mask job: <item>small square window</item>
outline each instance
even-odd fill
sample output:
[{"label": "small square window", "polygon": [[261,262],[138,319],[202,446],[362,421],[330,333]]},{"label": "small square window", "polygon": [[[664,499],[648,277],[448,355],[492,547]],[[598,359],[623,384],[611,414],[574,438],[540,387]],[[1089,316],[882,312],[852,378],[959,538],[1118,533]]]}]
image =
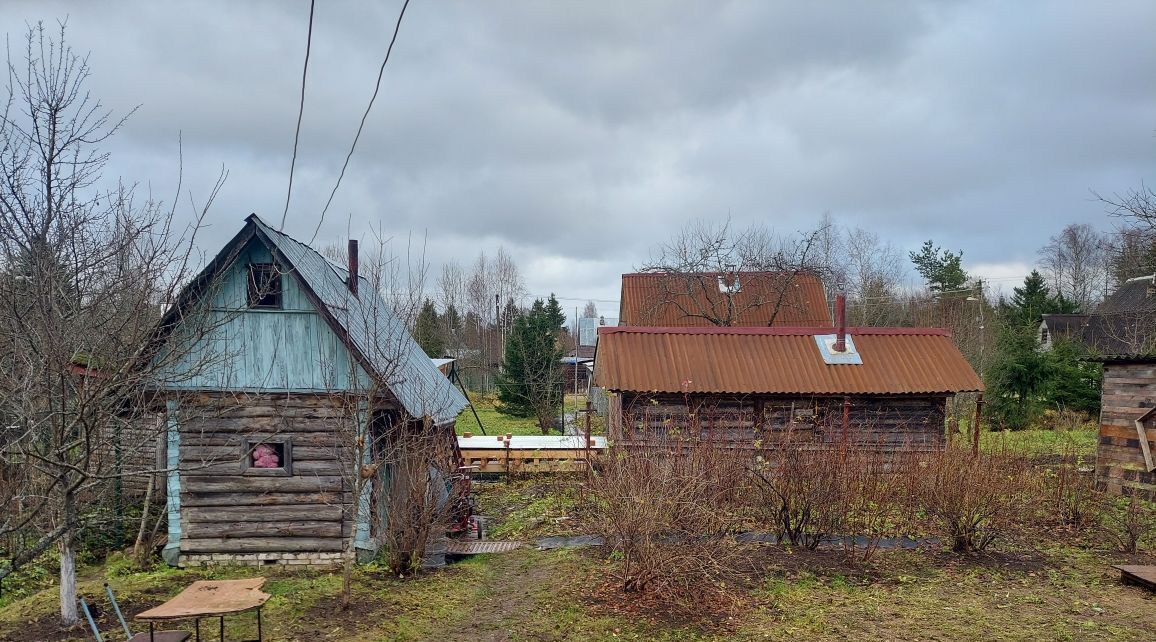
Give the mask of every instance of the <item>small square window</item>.
[{"label": "small square window", "polygon": [[273,439],[243,439],[242,444],[242,474],[249,475],[286,476],[292,475],[292,443],[288,437]]},{"label": "small square window", "polygon": [[254,308],[280,309],[282,305],[282,281],[281,274],[276,265],[271,263],[262,263],[260,264],[249,264],[248,295],[249,307]]}]

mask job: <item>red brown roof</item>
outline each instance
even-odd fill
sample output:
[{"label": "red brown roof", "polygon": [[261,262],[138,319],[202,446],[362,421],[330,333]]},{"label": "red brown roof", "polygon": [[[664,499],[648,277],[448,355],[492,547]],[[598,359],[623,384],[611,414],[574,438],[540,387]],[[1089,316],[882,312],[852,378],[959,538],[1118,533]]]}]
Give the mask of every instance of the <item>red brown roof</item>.
[{"label": "red brown roof", "polygon": [[[741,326],[781,326],[830,327],[832,323],[822,281],[813,273],[763,272],[741,272],[733,274],[717,273],[679,274],[667,273],[637,273],[621,275],[620,325],[658,327],[707,327],[721,325],[710,320],[726,320],[722,325]],[[730,279],[737,279],[737,291],[728,297],[723,290]]]},{"label": "red brown roof", "polygon": [[859,395],[942,394],[984,390],[981,381],[944,330],[916,328],[849,328],[849,333],[863,364],[826,364],[814,336],[835,333],[831,328],[660,328],[614,327],[600,329],[593,384],[608,390],[661,393]]}]

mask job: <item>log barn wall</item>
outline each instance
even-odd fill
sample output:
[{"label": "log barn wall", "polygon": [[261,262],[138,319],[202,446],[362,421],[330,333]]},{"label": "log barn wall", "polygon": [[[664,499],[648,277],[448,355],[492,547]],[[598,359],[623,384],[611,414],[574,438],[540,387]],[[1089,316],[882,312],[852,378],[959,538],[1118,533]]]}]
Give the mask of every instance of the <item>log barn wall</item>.
[{"label": "log barn wall", "polygon": [[708,439],[740,447],[764,447],[789,440],[796,444],[835,445],[847,439],[850,443],[890,450],[906,448],[924,449],[941,447],[945,444],[947,396],[850,396],[847,435],[843,433],[844,397],[793,397],[765,395],[740,397],[657,395],[624,392],[613,396],[610,403],[610,434],[616,443],[635,444],[681,436]]},{"label": "log barn wall", "polygon": [[[1156,406],[1156,359],[1134,362],[1107,362],[1104,367],[1099,437],[1096,461],[1096,482],[1098,487],[1109,492],[1129,496],[1135,495],[1156,502],[1156,473],[1147,470],[1135,421]],[[1156,457],[1156,424],[1150,420],[1145,426],[1145,435],[1152,452]]]},{"label": "log barn wall", "polygon": [[[262,554],[263,561],[297,557],[293,553],[336,553],[338,558],[345,549],[353,520],[353,498],[346,470],[353,469],[347,439],[351,432],[357,405],[343,395],[296,395],[246,395],[243,403],[224,395],[182,395],[180,417],[180,549],[182,562],[203,560],[205,554]],[[288,444],[285,469],[259,469],[245,466],[252,448],[263,442]]]}]

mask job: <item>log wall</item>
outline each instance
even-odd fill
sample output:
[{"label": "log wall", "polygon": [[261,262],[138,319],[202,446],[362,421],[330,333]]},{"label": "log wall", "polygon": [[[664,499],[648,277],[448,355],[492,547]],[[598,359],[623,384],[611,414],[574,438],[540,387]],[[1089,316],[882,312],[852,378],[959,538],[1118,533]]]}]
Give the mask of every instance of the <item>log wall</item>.
[{"label": "log wall", "polygon": [[943,447],[945,440],[946,396],[908,397],[850,397],[848,429],[844,435],[844,397],[802,397],[756,396],[740,397],[655,395],[620,393],[612,398],[610,405],[610,435],[617,443],[640,444],[665,439],[685,437],[708,439],[741,447],[769,447],[779,443],[833,445],[845,442],[888,450],[910,448],[923,449]]},{"label": "log wall", "polygon": [[[1156,406],[1156,359],[1138,363],[1106,363],[1104,369],[1099,437],[1096,461],[1096,482],[1098,487],[1113,493],[1129,496],[1134,495],[1156,501],[1156,472],[1148,471],[1135,421]],[[1156,422],[1149,420],[1145,425],[1145,436],[1151,452],[1156,456]]]},{"label": "log wall", "polygon": [[[348,445],[355,415],[355,402],[342,395],[251,395],[241,398],[207,395],[182,395],[180,408],[181,554],[185,561],[203,560],[205,554],[282,554],[290,560],[300,553],[343,553],[353,522],[350,483],[345,472],[351,461]],[[290,466],[283,470],[245,467],[249,449],[265,440],[291,443]]]}]

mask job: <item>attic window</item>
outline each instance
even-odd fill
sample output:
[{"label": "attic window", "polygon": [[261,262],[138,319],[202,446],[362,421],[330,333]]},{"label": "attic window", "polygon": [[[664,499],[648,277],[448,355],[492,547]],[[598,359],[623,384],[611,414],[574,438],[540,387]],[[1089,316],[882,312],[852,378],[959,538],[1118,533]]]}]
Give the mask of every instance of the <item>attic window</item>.
[{"label": "attic window", "polygon": [[292,444],[290,438],[286,437],[277,439],[254,441],[248,439],[242,440],[242,471],[244,475],[292,476]]},{"label": "attic window", "polygon": [[280,272],[275,264],[269,263],[256,263],[249,264],[248,293],[249,308],[279,309],[282,307],[282,281]]},{"label": "attic window", "polygon": [[718,276],[718,285],[721,293],[730,294],[741,292],[741,284],[738,275],[733,273],[728,273],[728,274]]}]

